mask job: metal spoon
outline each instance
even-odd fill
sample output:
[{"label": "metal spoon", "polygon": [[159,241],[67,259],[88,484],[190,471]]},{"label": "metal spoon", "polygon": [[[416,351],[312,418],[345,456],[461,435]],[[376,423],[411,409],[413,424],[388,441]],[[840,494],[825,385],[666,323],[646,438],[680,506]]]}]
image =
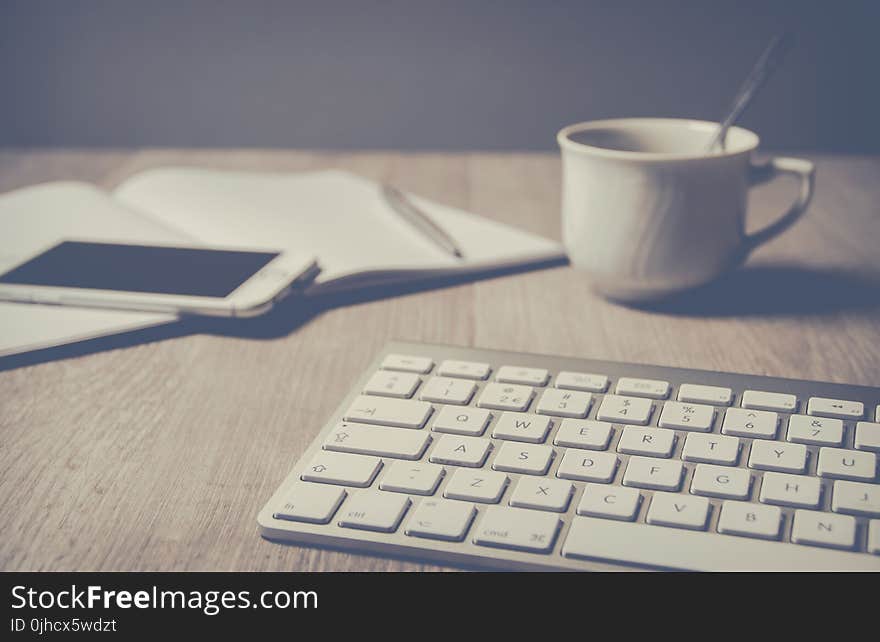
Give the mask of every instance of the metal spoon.
[{"label": "metal spoon", "polygon": [[779,65],[792,44],[791,34],[785,33],[774,37],[756,62],[750,73],[743,83],[731,104],[726,116],[721,122],[717,133],[706,150],[712,152],[718,145],[724,151],[727,131],[740,117],[765,81]]}]

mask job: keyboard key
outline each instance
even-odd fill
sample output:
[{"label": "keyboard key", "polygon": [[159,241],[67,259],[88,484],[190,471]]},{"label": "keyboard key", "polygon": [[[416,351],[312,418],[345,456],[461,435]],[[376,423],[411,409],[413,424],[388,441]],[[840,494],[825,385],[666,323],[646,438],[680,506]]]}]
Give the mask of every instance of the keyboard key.
[{"label": "keyboard key", "polygon": [[478,467],[482,466],[492,447],[491,440],[482,438],[463,436],[443,435],[437,442],[428,460],[434,463],[470,467]]},{"label": "keyboard key", "polygon": [[486,503],[499,503],[508,483],[508,478],[505,474],[487,470],[476,471],[464,469],[457,469],[451,478],[444,491],[444,496],[449,499],[453,499]]},{"label": "keyboard key", "polygon": [[719,533],[775,540],[779,538],[782,514],[780,509],[775,506],[759,505],[747,502],[735,501],[725,501],[722,505],[717,528]]},{"label": "keyboard key", "polygon": [[695,431],[707,431],[711,430],[715,415],[715,409],[711,406],[671,401],[666,401],[664,405],[658,423],[662,428],[674,428]]},{"label": "keyboard key", "polygon": [[607,389],[609,381],[607,376],[588,373],[564,371],[558,374],[554,383],[555,388],[593,392],[603,392]]},{"label": "keyboard key", "polygon": [[726,406],[731,404],[733,394],[731,388],[693,384],[682,384],[679,389],[678,396],[678,400],[682,402],[703,403]]},{"label": "keyboard key", "polygon": [[421,457],[431,440],[430,434],[422,431],[341,422],[328,435],[323,446],[324,450],[414,460]]},{"label": "keyboard key", "polygon": [[372,424],[376,424],[409,428],[422,428],[433,410],[431,405],[425,402],[412,400],[397,399],[360,395],[354,401],[345,414],[344,420]]},{"label": "keyboard key", "polygon": [[376,457],[362,455],[322,451],[316,455],[305,469],[301,476],[301,480],[357,487],[369,487],[382,465],[382,461]]},{"label": "keyboard key", "polygon": [[492,436],[497,439],[503,439],[535,443],[540,443],[544,442],[552,424],[549,418],[533,414],[513,412],[503,412],[493,428]]},{"label": "keyboard key", "polygon": [[789,424],[787,436],[788,441],[804,444],[834,446],[841,445],[843,441],[844,429],[843,422],[838,419],[813,417],[805,415],[792,415],[789,419]]},{"label": "keyboard key", "polygon": [[554,450],[548,446],[508,442],[504,442],[500,447],[492,465],[493,469],[508,472],[542,475],[548,470],[554,456]]},{"label": "keyboard key", "polygon": [[751,486],[751,475],[748,470],[705,464],[697,464],[691,486],[691,493],[705,496],[744,500],[749,498]]},{"label": "keyboard key", "polygon": [[339,524],[341,527],[368,530],[380,532],[394,532],[410,505],[411,501],[407,496],[371,490],[364,490],[351,497],[341,512]]},{"label": "keyboard key", "polygon": [[659,490],[665,490],[674,491],[679,489],[684,470],[680,461],[637,456],[630,456],[623,479],[623,485],[627,486]]},{"label": "keyboard key", "polygon": [[792,543],[822,546],[841,549],[852,549],[855,543],[855,537],[856,523],[853,517],[816,511],[800,510],[795,510],[791,538]]},{"label": "keyboard key", "polygon": [[477,404],[481,408],[516,411],[523,411],[527,410],[531,402],[533,391],[532,387],[514,384],[490,383],[484,387]]},{"label": "keyboard key", "polygon": [[832,511],[842,513],[880,517],[880,486],[873,484],[867,484],[859,482],[845,481],[835,481],[832,493]]},{"label": "keyboard key", "polygon": [[476,513],[476,509],[473,505],[456,501],[449,501],[441,499],[428,499],[421,502],[412,514],[405,528],[405,535],[450,541],[463,541]]},{"label": "keyboard key", "polygon": [[470,401],[476,390],[476,386],[472,381],[440,376],[436,376],[428,379],[420,394],[420,400],[448,404],[465,405]]},{"label": "keyboard key", "polygon": [[[880,555],[880,520],[871,520],[869,523],[868,533],[867,552],[876,555]],[[880,415],[880,407],[878,407],[878,415]],[[878,416],[876,421],[880,421],[880,416]]]},{"label": "keyboard key", "polygon": [[876,474],[876,455],[866,452],[835,448],[820,448],[817,469],[817,474],[822,477],[828,477],[836,479],[863,480],[873,480]]},{"label": "keyboard key", "polygon": [[682,570],[727,571],[769,570],[780,571],[860,571],[880,569],[880,559],[852,552],[796,546],[786,543],[728,536],[704,531],[678,530],[664,527],[581,516],[576,516],[573,521],[561,549],[564,558],[617,561],[621,563]]},{"label": "keyboard key", "polygon": [[856,449],[876,452],[880,452],[880,423],[866,422],[861,421],[856,424],[854,443]]},{"label": "keyboard key", "polygon": [[864,415],[864,404],[860,402],[833,399],[818,397],[811,397],[808,402],[807,414],[811,415],[844,419],[861,419]]},{"label": "keyboard key", "polygon": [[670,430],[629,426],[625,428],[618,444],[617,450],[622,453],[660,457],[671,457],[676,441],[676,433]]},{"label": "keyboard key", "polygon": [[821,494],[821,482],[818,478],[783,473],[767,472],[763,476],[759,498],[759,502],[777,505],[814,508],[819,506]]},{"label": "keyboard key", "polygon": [[647,523],[651,524],[696,530],[705,530],[709,512],[709,502],[704,498],[672,493],[655,492],[651,500],[646,519]]},{"label": "keyboard key", "polygon": [[778,415],[774,412],[736,408],[728,408],[725,412],[722,428],[722,433],[727,435],[766,439],[774,439],[777,433]]},{"label": "keyboard key", "polygon": [[421,379],[415,374],[380,370],[373,374],[365,386],[363,391],[365,394],[376,395],[400,398],[410,398],[413,394],[421,382]]},{"label": "keyboard key", "polygon": [[719,464],[731,466],[736,464],[739,457],[740,445],[739,438],[714,434],[693,433],[687,435],[682,453],[682,459],[686,461]]},{"label": "keyboard key", "polygon": [[506,383],[523,384],[531,386],[545,386],[549,378],[549,374],[546,369],[515,366],[502,366],[498,371],[496,375],[496,381]]},{"label": "keyboard key", "polygon": [[664,399],[669,395],[670,386],[668,382],[664,381],[649,379],[640,379],[624,377],[618,380],[615,391],[619,395],[628,395],[658,399]]},{"label": "keyboard key", "polygon": [[484,380],[488,378],[491,370],[490,365],[486,363],[455,360],[445,360],[440,365],[438,369],[438,374],[445,376],[456,377],[477,380]]},{"label": "keyboard key", "polygon": [[379,485],[380,489],[386,491],[406,493],[421,495],[433,495],[445,473],[445,469],[441,466],[423,462],[416,462],[410,463],[402,461],[395,461],[388,468]]},{"label": "keyboard key", "polygon": [[275,512],[274,517],[280,519],[321,524],[329,523],[347,494],[342,488],[333,486],[300,482],[296,482],[292,487],[283,506]]},{"label": "keyboard key", "polygon": [[510,505],[516,507],[557,512],[565,512],[568,507],[574,488],[570,482],[549,478],[522,477],[518,482],[511,496]]},{"label": "keyboard key", "polygon": [[517,508],[491,506],[484,511],[483,516],[475,532],[474,543],[478,545],[544,553],[552,550],[560,524],[560,519],[556,514]]},{"label": "keyboard key", "polygon": [[587,416],[592,403],[592,397],[591,393],[564,390],[550,388],[543,392],[537,406],[538,414],[552,415],[573,418],[582,418]]},{"label": "keyboard key", "polygon": [[458,408],[451,406],[442,406],[438,412],[433,424],[432,431],[474,436],[479,436],[483,434],[491,418],[490,411],[471,407],[463,408]]},{"label": "keyboard key", "polygon": [[429,373],[433,366],[433,362],[431,358],[408,355],[394,354],[389,354],[384,359],[381,366],[382,369],[417,373],[424,374]]},{"label": "keyboard key", "polygon": [[774,441],[759,441],[755,440],[752,444],[748,465],[752,468],[762,470],[796,473],[802,473],[806,471],[807,455],[807,449],[805,445]]},{"label": "keyboard key", "polygon": [[797,397],[792,394],[747,390],[743,393],[741,406],[744,408],[758,410],[793,412],[797,409]]},{"label": "keyboard key", "polygon": [[577,508],[577,514],[627,521],[631,521],[636,518],[641,502],[641,496],[638,490],[624,487],[587,483],[584,488],[584,492]]},{"label": "keyboard key", "polygon": [[613,480],[618,464],[618,458],[610,453],[594,452],[570,448],[565,451],[556,474],[559,478],[583,481],[591,481],[607,483]]},{"label": "keyboard key", "polygon": [[584,420],[564,419],[557,432],[553,443],[559,446],[603,450],[607,448],[613,432],[612,423],[593,420]]},{"label": "keyboard key", "polygon": [[596,417],[600,420],[629,424],[645,425],[649,422],[653,408],[653,404],[650,399],[627,397],[612,394],[604,395]]}]

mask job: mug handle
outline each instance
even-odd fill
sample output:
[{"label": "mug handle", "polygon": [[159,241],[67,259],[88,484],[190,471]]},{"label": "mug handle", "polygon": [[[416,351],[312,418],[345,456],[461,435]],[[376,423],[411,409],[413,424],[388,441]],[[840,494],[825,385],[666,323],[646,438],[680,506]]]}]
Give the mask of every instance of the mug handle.
[{"label": "mug handle", "polygon": [[759,246],[777,236],[786,230],[798,220],[805,212],[813,196],[815,183],[815,165],[809,160],[787,157],[774,157],[765,163],[752,165],[749,178],[750,188],[770,181],[781,175],[793,175],[800,178],[800,192],[798,198],[788,211],[775,221],[755,233],[745,236],[743,258]]}]

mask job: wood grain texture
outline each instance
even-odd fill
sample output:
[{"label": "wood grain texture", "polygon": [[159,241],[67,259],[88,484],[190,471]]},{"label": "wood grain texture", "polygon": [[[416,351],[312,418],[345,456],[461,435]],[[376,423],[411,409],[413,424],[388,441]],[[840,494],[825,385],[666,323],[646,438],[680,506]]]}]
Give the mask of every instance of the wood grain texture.
[{"label": "wood grain texture", "polygon": [[[258,536],[256,514],[372,356],[391,338],[873,385],[880,384],[880,159],[860,157],[819,157],[817,198],[803,222],[753,255],[747,267],[708,290],[662,308],[641,311],[609,303],[592,294],[583,275],[567,267],[507,276],[341,306],[335,301],[300,309],[289,306],[271,318],[248,325],[204,324],[158,341],[142,342],[0,371],[0,570],[422,570],[435,568],[407,562],[268,543]],[[339,167],[551,237],[559,238],[559,159],[553,154],[479,154],[330,153],[250,150],[38,151],[0,151],[0,190],[61,178],[88,180],[109,188],[136,171],[169,163],[286,171]],[[759,226],[785,208],[795,187],[781,182],[756,191],[749,225]]]}]

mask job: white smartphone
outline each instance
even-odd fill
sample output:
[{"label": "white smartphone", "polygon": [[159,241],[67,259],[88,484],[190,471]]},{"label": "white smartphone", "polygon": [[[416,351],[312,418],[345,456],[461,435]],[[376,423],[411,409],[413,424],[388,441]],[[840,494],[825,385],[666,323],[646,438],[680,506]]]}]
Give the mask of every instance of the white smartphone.
[{"label": "white smartphone", "polygon": [[146,245],[83,240],[65,240],[33,255],[13,258],[5,257],[0,267],[0,300],[31,303],[97,307],[207,315],[244,317],[262,314],[294,289],[313,280],[319,271],[314,258],[290,253],[247,249],[152,244]]}]

